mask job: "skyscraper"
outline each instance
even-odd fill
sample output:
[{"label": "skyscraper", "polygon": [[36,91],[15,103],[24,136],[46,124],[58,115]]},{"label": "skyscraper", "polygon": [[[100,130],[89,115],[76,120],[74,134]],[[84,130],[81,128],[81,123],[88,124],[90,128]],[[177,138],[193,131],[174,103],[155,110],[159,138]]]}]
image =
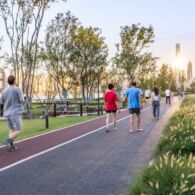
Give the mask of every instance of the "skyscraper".
[{"label": "skyscraper", "polygon": [[176,46],[176,58],[180,57],[180,43],[177,43]]},{"label": "skyscraper", "polygon": [[192,75],[193,77],[192,72],[192,65],[191,60],[188,64],[187,69],[187,81],[191,81],[192,79]]}]

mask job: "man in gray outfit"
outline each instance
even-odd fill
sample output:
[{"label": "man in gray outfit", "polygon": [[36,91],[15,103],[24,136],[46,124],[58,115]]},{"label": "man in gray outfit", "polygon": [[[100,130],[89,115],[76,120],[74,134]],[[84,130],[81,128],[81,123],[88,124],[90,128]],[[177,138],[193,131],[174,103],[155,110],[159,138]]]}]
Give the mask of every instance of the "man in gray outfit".
[{"label": "man in gray outfit", "polygon": [[17,149],[14,145],[13,142],[16,138],[21,132],[22,122],[23,111],[23,107],[24,99],[22,90],[18,87],[16,85],[15,80],[16,80],[14,76],[10,75],[7,80],[9,86],[4,89],[2,93],[2,97],[0,99],[0,103],[3,104],[3,115],[6,118],[8,126],[10,129],[9,135],[6,141],[6,146],[8,151],[13,151]]}]

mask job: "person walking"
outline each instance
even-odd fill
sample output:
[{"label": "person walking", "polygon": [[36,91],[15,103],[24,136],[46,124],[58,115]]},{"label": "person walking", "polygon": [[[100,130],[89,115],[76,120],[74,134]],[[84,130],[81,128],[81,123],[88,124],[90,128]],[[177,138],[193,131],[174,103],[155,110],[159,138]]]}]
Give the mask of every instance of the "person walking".
[{"label": "person walking", "polygon": [[119,101],[115,91],[114,89],[114,85],[110,83],[109,85],[108,83],[108,91],[105,93],[104,98],[105,106],[107,115],[106,120],[106,132],[109,132],[109,122],[112,115],[113,122],[113,126],[114,130],[117,130],[116,123],[116,115],[118,108],[120,113],[120,107],[118,105],[118,101]]},{"label": "person walking", "polygon": [[23,111],[23,107],[24,99],[22,90],[18,87],[16,85],[16,80],[14,76],[10,75],[7,80],[8,84],[8,87],[7,87],[3,90],[2,95],[0,99],[1,104],[3,104],[3,116],[6,118],[8,126],[10,130],[8,137],[6,141],[6,145],[7,149],[9,152],[13,151],[17,149],[15,145],[14,147],[14,141],[18,136],[21,132],[22,122]]},{"label": "person walking", "polygon": [[159,89],[156,87],[155,86],[151,95],[151,98],[153,110],[153,115],[154,119],[158,120],[159,119],[160,109],[160,100]]},{"label": "person walking", "polygon": [[170,89],[166,89],[165,92],[166,100],[166,104],[169,104],[170,106],[171,102],[171,93]]},{"label": "person walking", "polygon": [[[140,120],[141,122],[140,114],[142,106],[141,103],[141,91],[140,89],[136,87],[136,82],[132,82],[131,85],[131,87],[127,89],[124,95],[124,101],[128,103],[128,105],[130,116],[130,128],[129,132],[132,133],[138,131],[142,131],[142,129],[140,127]],[[136,114],[137,118],[137,128],[135,131],[134,124],[134,114]]]}]

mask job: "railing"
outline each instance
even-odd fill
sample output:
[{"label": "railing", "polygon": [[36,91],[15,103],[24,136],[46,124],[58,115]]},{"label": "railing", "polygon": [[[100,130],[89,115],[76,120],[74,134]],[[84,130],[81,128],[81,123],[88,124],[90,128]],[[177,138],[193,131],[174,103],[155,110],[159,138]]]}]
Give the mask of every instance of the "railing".
[{"label": "railing", "polygon": [[[98,109],[98,103],[86,103],[88,104],[76,102],[72,102],[66,101],[68,102],[62,102],[44,103],[40,103],[36,102],[32,103],[30,110],[30,116],[26,108],[25,110],[24,117],[27,118],[38,118],[42,116],[45,116],[45,112],[47,112],[49,116],[51,116],[55,117],[61,115],[75,115],[82,116],[85,114],[89,115],[94,114],[103,114],[103,109],[102,102],[99,107]],[[3,105],[0,105],[0,116],[4,115],[3,114]]]},{"label": "railing", "polygon": [[78,115],[83,116],[84,113],[89,114],[95,114],[95,113],[99,114],[103,114],[103,110],[102,103],[98,109],[98,103],[87,103],[89,104],[81,103],[67,102],[69,101],[62,103],[53,103],[48,105],[50,108],[49,115],[56,117],[56,116],[61,115],[65,115],[80,114]]},{"label": "railing", "polygon": [[[40,117],[45,119],[45,128],[49,128],[49,116],[55,117],[61,115],[77,115],[82,117],[85,114],[89,115],[94,114],[103,115],[103,104],[101,101],[98,108],[98,103],[86,103],[72,102],[66,101],[68,102],[62,102],[44,103],[40,103],[36,102],[32,103],[30,110],[30,113],[26,111],[24,114],[24,118],[40,118]],[[3,114],[3,105],[0,105],[0,116],[4,115]]]}]

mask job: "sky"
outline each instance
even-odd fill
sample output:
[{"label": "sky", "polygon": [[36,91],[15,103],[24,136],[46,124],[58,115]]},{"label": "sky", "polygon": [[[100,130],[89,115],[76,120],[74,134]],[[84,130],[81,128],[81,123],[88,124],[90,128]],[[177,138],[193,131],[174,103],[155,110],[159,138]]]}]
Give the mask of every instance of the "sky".
[{"label": "sky", "polygon": [[[154,55],[160,58],[158,64],[166,63],[173,65],[175,61],[175,47],[176,43],[180,43],[181,47],[181,55],[183,59],[183,66],[186,67],[188,62],[191,60],[193,65],[195,62],[195,14],[194,10],[195,6],[195,0],[128,0],[67,0],[67,3],[59,1],[60,2],[51,6],[47,11],[44,18],[41,31],[40,38],[44,40],[44,31],[49,21],[55,17],[57,13],[64,13],[69,10],[74,14],[85,27],[90,26],[102,28],[102,34],[104,37],[109,49],[109,57],[113,57],[116,51],[115,44],[120,41],[120,26],[129,25],[140,23],[145,26],[153,25],[156,37],[154,42],[149,49]],[[0,19],[0,24],[2,28],[0,32],[0,36],[4,34],[5,32],[3,28],[3,23]]]}]

